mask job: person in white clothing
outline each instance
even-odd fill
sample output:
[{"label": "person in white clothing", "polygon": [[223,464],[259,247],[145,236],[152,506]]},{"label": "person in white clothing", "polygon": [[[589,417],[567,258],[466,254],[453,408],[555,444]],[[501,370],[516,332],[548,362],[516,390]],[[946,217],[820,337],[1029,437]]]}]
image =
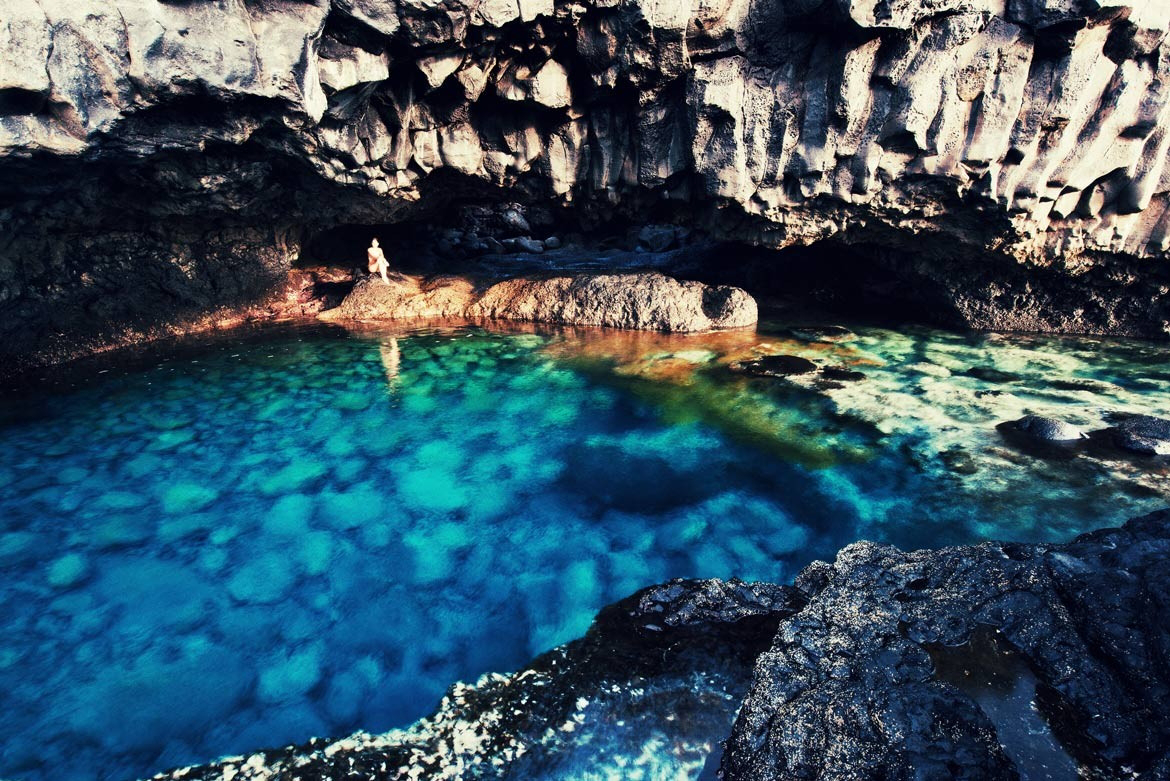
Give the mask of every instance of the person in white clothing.
[{"label": "person in white clothing", "polygon": [[389,285],[389,280],[387,275],[388,263],[383,251],[380,247],[377,238],[373,238],[370,246],[367,251],[368,265],[368,269],[371,274],[378,273],[385,284]]}]

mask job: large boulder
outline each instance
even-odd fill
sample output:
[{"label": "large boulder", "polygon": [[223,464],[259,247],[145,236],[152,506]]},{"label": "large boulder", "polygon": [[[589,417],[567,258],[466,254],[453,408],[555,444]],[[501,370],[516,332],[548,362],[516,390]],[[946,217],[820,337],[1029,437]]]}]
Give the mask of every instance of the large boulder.
[{"label": "large boulder", "polygon": [[623,274],[584,274],[538,278],[520,277],[489,284],[451,275],[427,279],[401,274],[392,275],[390,285],[372,276],[360,282],[338,308],[321,313],[322,319],[336,322],[351,319],[369,320],[420,317],[456,317],[510,320],[673,332],[695,332],[753,326],[758,316],[756,300],[739,288],[676,280],[661,274],[648,272]]},{"label": "large boulder", "polygon": [[1015,429],[1038,441],[1047,442],[1074,442],[1089,438],[1081,429],[1067,422],[1052,418],[1035,415],[1027,415],[1013,422]]},{"label": "large boulder", "polygon": [[841,551],[833,564],[812,564],[795,583],[813,594],[807,608],[782,622],[772,647],[757,660],[753,686],[743,704],[722,762],[728,781],[806,778],[924,778],[997,779],[1078,773],[1108,777],[1144,773],[1166,759],[1170,724],[1162,704],[1170,692],[1170,630],[1159,616],[1170,604],[1170,511],[1083,536],[1067,545],[1009,545],[990,543],[972,547],[905,553],[887,546],[859,542]]},{"label": "large boulder", "polygon": [[1127,450],[1144,455],[1170,455],[1170,420],[1144,415],[1135,415],[1120,420],[1112,430],[1114,439],[1118,446]]}]

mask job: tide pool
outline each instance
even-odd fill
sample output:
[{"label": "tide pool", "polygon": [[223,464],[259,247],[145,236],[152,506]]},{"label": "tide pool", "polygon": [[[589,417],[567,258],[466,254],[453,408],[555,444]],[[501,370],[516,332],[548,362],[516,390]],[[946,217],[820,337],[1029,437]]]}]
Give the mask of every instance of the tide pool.
[{"label": "tide pool", "polygon": [[[696,337],[582,330],[386,329],[275,329],[260,338],[221,339],[106,370],[73,388],[6,400],[0,420],[0,641],[0,777],[11,779],[127,779],[254,748],[405,725],[430,711],[451,683],[522,666],[532,656],[582,634],[598,607],[673,576],[785,581],[806,564],[862,537],[912,548],[990,539],[1060,540],[1167,504],[1167,460],[1108,452],[1029,453],[1005,441],[995,425],[1029,413],[1055,415],[1092,431],[1114,412],[1170,416],[1167,346],[1137,342],[958,335],[922,329],[829,331],[774,326]],[[795,355],[834,371],[782,379],[744,377],[731,365],[771,354]]]}]

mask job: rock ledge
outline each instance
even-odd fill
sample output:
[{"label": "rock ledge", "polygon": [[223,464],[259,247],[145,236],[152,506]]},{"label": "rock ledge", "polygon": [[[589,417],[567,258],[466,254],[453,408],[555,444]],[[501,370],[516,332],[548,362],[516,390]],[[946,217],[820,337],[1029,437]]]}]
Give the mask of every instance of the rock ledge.
[{"label": "rock ledge", "polygon": [[678,280],[653,272],[622,274],[585,274],[514,278],[493,283],[479,283],[466,277],[446,275],[428,278],[403,274],[392,274],[389,285],[373,276],[360,281],[339,307],[321,313],[320,318],[330,321],[423,318],[498,319],[685,333],[753,326],[758,316],[756,301],[742,289]]}]

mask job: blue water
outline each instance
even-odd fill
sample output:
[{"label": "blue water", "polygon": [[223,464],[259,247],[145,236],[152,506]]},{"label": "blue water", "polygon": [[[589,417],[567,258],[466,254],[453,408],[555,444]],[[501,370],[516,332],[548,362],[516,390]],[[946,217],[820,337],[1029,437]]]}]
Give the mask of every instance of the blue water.
[{"label": "blue water", "polygon": [[[73,388],[6,402],[0,421],[0,692],[0,777],[15,779],[126,779],[254,748],[405,724],[429,712],[451,682],[521,667],[531,656],[582,634],[597,609],[643,586],[677,576],[781,580],[861,536],[913,547],[995,538],[1058,539],[1165,504],[1166,465],[1161,460],[1037,459],[1006,447],[993,425],[1031,410],[1087,420],[1112,409],[1170,414],[1166,384],[1152,377],[1168,352],[1163,346],[1091,341],[976,339],[925,331],[906,333],[862,329],[841,344],[769,331],[693,338],[599,332],[493,333],[478,329],[349,332],[276,330],[263,339],[221,340],[95,376]],[[798,382],[746,380],[726,371],[728,361],[776,350],[865,371],[866,381],[826,388]],[[960,374],[972,362],[1018,372],[1009,388]],[[1095,382],[1092,393],[1067,385],[1077,377]]]}]

